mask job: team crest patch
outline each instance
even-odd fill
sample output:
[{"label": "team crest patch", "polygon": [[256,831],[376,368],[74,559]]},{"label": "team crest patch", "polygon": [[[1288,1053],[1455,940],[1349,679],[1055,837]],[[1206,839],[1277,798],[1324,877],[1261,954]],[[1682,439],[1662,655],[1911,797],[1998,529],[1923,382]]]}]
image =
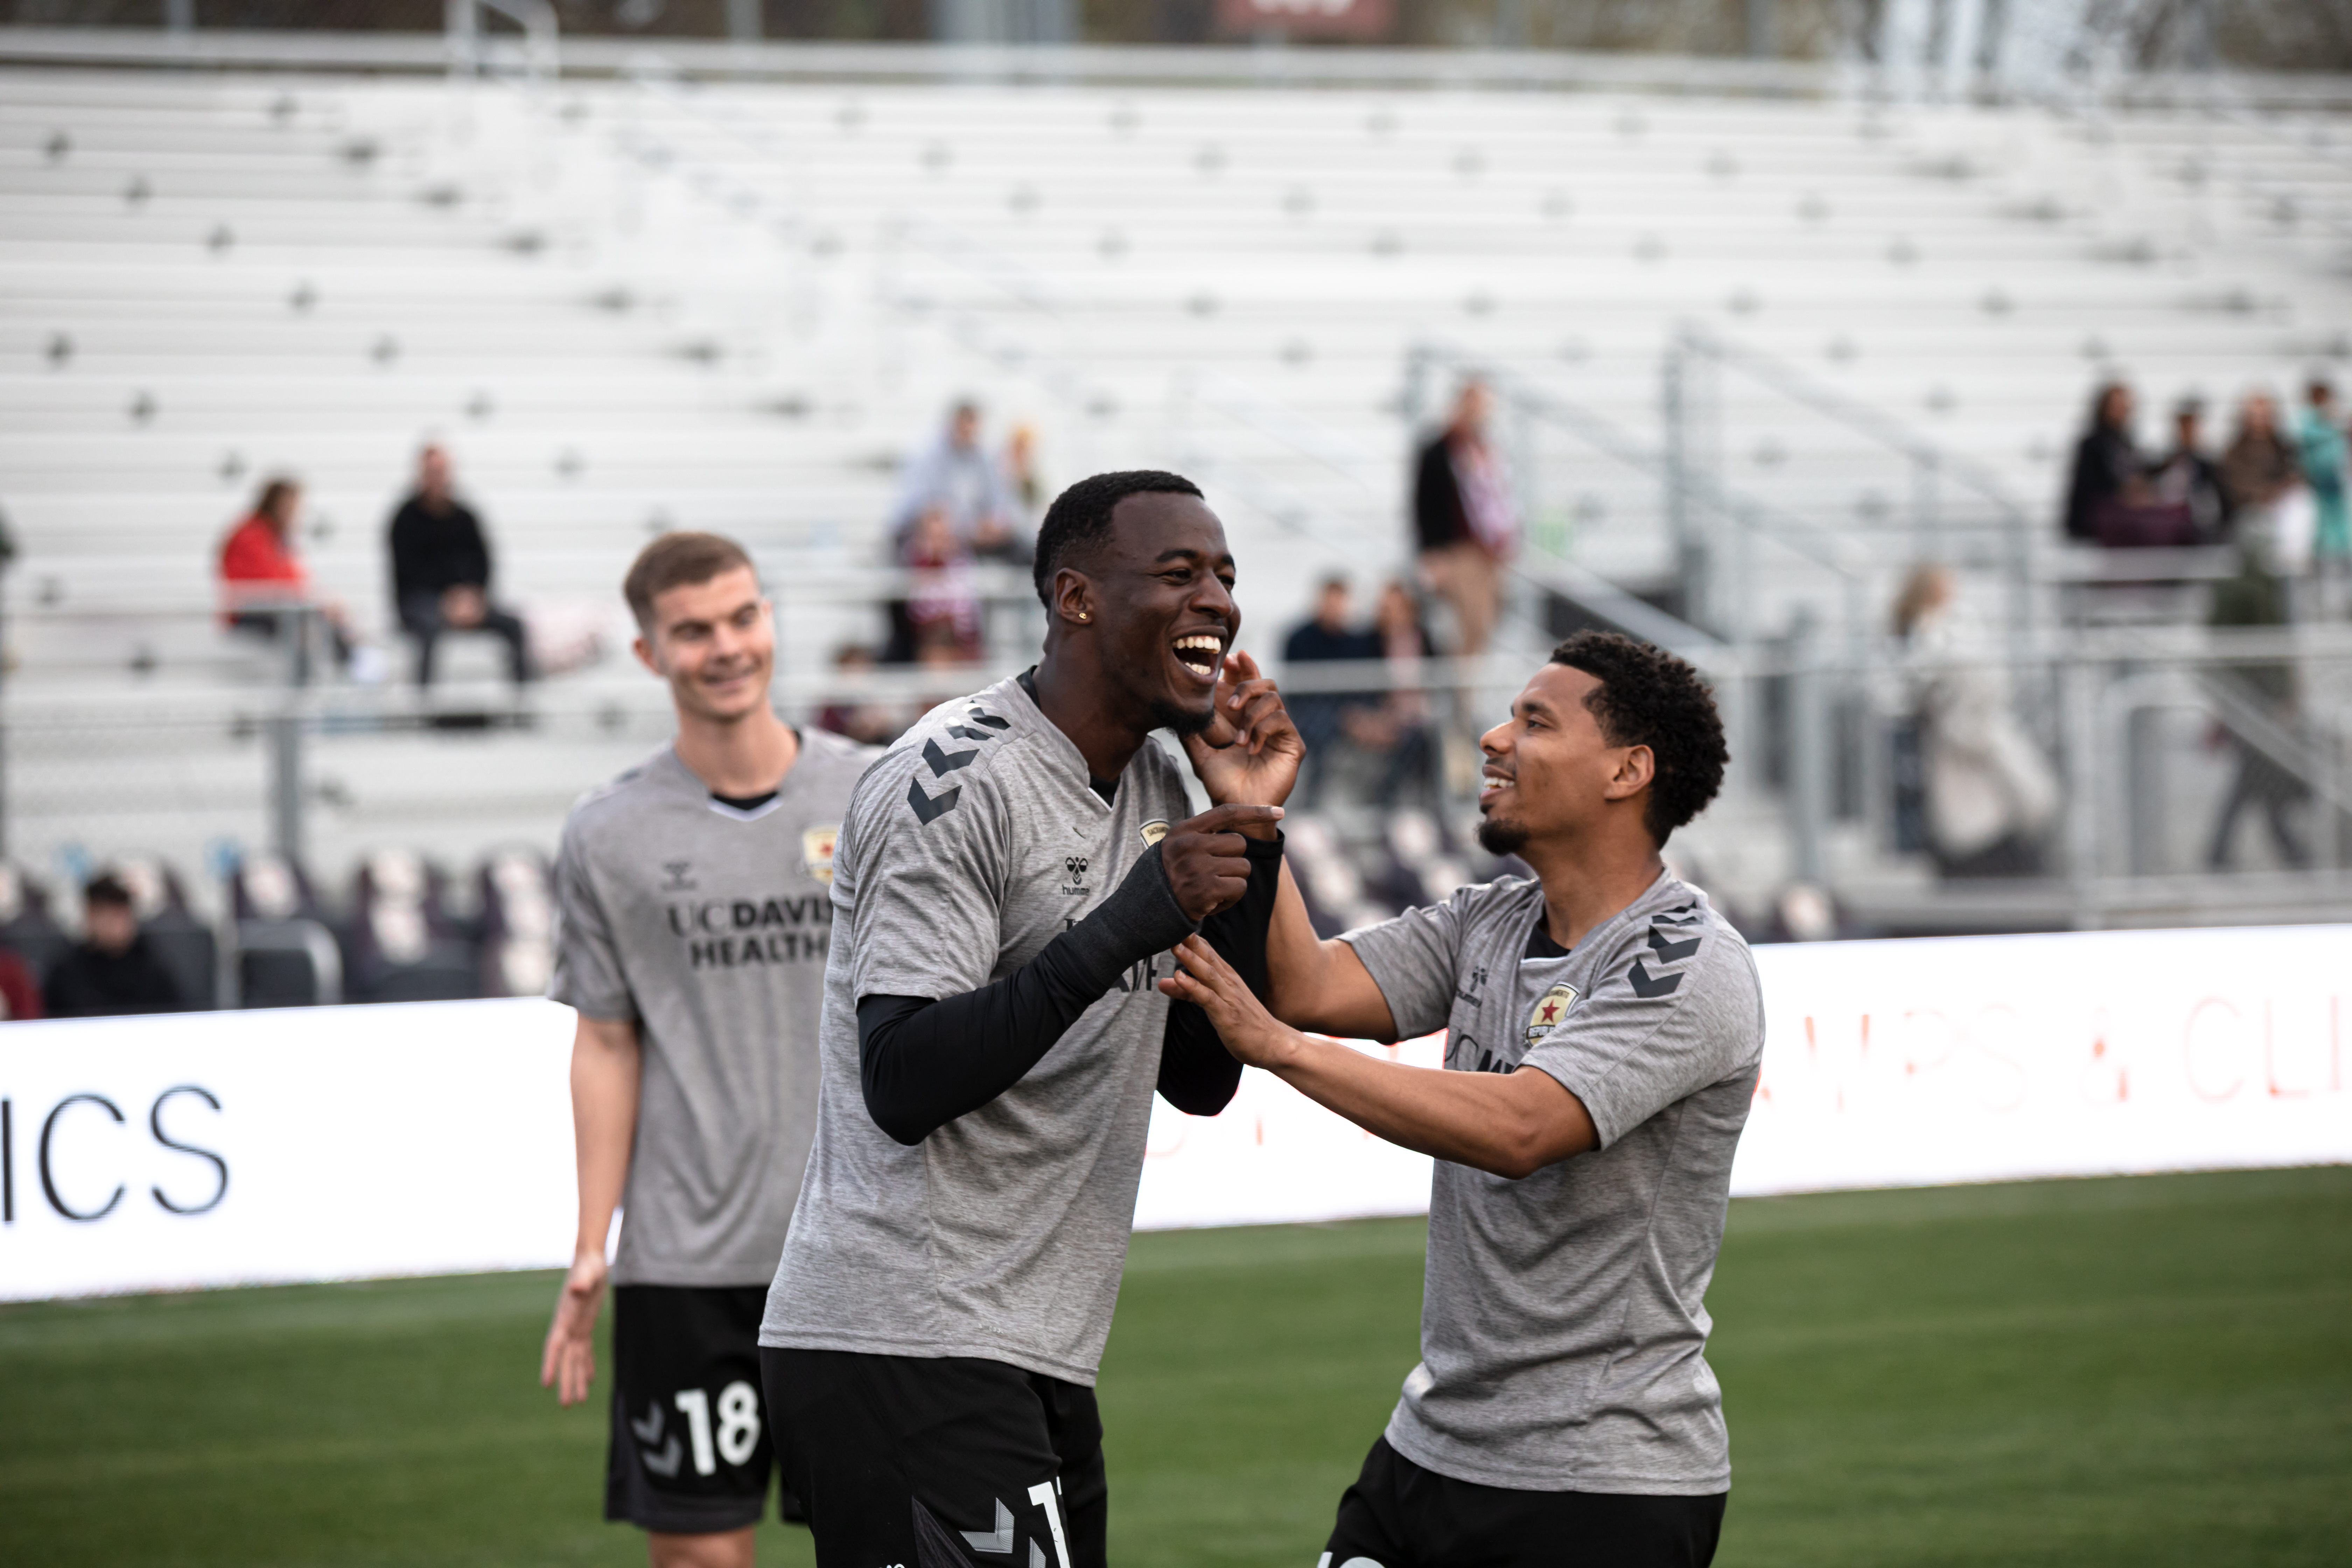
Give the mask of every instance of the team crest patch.
[{"label": "team crest patch", "polygon": [[1146,847],[1157,845],[1165,837],[1170,830],[1170,824],[1165,819],[1155,819],[1140,825],[1139,835]]},{"label": "team crest patch", "polygon": [[1526,1032],[1526,1042],[1531,1046],[1546,1037],[1566,1016],[1580,994],[1575,987],[1563,983],[1552,986],[1539,998],[1531,1012]]},{"label": "team crest patch", "polygon": [[839,824],[805,828],[803,836],[804,868],[814,879],[829,885],[834,879],[834,861],[839,828]]}]

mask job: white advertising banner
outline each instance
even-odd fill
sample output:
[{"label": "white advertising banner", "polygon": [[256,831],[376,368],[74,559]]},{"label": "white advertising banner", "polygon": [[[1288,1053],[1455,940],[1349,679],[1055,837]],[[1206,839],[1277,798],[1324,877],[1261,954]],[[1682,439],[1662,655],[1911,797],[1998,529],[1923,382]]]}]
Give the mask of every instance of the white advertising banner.
[{"label": "white advertising banner", "polygon": [[[572,1014],[544,1001],[499,1001],[18,1024],[0,1027],[0,1299],[562,1265],[575,1223],[567,1072]],[[2345,994],[2352,990],[2352,926],[1874,942],[1759,948],[1769,1030],[1764,1068],[1733,1178],[1740,1194],[2352,1161],[2352,1098],[2345,1093]],[[1255,1071],[1225,1113],[1202,1121],[1156,1105],[1136,1219],[1145,1228],[1332,1219],[1424,1210],[1431,1162],[1372,1138]],[[1423,1067],[1439,1062],[1441,1037],[1365,1050]]]},{"label": "white advertising banner", "polygon": [[1760,1084],[1733,1172],[1738,1194],[2164,1171],[2352,1162],[2352,1098],[2346,1095],[2347,1000],[2352,1000],[2352,925],[2251,929],[2097,932],[1769,946],[1756,950],[1768,1008],[1768,1042]]},{"label": "white advertising banner", "polygon": [[[1736,1159],[1731,1190],[1743,1194],[2180,1170],[2352,1162],[2352,1098],[2346,1095],[2347,1000],[2352,1000],[2352,925],[2082,933],[1772,945],[1755,949],[1767,1006],[1767,1046],[1756,1099]],[[1248,1073],[1234,1107],[1206,1125],[1157,1103],[1137,1223],[1169,1226],[1280,1222],[1425,1211],[1430,1161],[1373,1140],[1265,1074]],[[1441,1058],[1442,1036],[1367,1051],[1433,1067]]]},{"label": "white advertising banner", "polygon": [[0,1028],[0,1299],[563,1265],[577,1221],[567,1074],[573,1014],[547,1001],[520,1000],[297,1009],[11,1024]]}]

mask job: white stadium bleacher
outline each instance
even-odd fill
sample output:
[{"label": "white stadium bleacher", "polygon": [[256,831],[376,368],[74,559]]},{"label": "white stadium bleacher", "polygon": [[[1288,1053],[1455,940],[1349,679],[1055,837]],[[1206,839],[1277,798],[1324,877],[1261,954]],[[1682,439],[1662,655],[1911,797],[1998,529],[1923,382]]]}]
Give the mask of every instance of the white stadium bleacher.
[{"label": "white stadium bleacher", "polygon": [[[1858,648],[1912,559],[1960,558],[1990,601],[2015,574],[2044,583],[2067,455],[2095,383],[2122,374],[2143,392],[2143,432],[2181,394],[2221,405],[2352,354],[2352,118],[2194,103],[2126,109],[1876,102],[1867,96],[1112,84],[695,83],[664,72],[530,84],[389,76],[7,68],[0,82],[0,505],[9,520],[6,851],[38,874],[135,849],[195,868],[270,839],[266,721],[281,700],[276,662],[214,625],[210,555],[267,473],[303,479],[314,574],[406,664],[388,625],[383,528],[421,439],[446,440],[492,533],[501,595],[602,643],[605,656],[533,691],[526,728],[440,730],[400,683],[310,692],[305,852],[331,882],[387,844],[466,865],[501,844],[551,845],[566,803],[664,733],[662,693],[626,658],[614,583],[636,545],[661,527],[715,527],[745,539],[780,594],[788,701],[812,706],[835,644],[877,635],[878,549],[897,464],[962,393],[1038,429],[1049,480],[1131,464],[1195,469],[1236,534],[1250,646],[1273,648],[1324,570],[1370,584],[1408,565],[1403,483],[1411,440],[1466,363],[1498,374],[1533,546],[1506,663],[1543,646],[1544,585],[1633,591],[1715,628],[1777,637],[1804,606]],[[1688,562],[1658,479],[1668,361],[1683,372],[1685,458],[1717,490],[1781,517],[1740,549],[1720,533],[1706,603],[1675,596]],[[1746,765],[1690,851],[1737,893],[1759,900],[1805,863],[1759,769]],[[1827,869],[1856,883],[1925,885],[1865,814],[1832,835]],[[2218,783],[2189,759],[2175,826],[2193,838]],[[447,701],[491,691],[489,649],[462,652]],[[1010,660],[1035,622],[1000,616],[992,657]],[[1548,405],[1605,420],[1609,445]]]}]

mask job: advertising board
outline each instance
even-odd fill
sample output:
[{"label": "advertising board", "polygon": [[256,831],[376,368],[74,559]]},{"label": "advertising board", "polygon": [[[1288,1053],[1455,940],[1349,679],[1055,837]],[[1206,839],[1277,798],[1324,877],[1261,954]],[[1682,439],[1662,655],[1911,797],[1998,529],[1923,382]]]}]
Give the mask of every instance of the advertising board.
[{"label": "advertising board", "polygon": [[[0,1299],[562,1265],[575,1224],[567,1066],[573,1016],[551,1003],[520,1000],[27,1023],[0,1027]],[[2352,991],[2352,926],[1945,939],[1759,947],[1769,1043],[1732,1183],[1737,1194],[2178,1170],[2352,1162],[2352,1098],[2346,1094],[2346,995]],[[1156,1103],[1136,1215],[1144,1228],[1324,1220],[1424,1210],[1431,1162],[1365,1133],[1255,1070],[1220,1117],[1196,1120]],[[1441,1061],[1442,1036],[1365,1050],[1423,1068]]]}]

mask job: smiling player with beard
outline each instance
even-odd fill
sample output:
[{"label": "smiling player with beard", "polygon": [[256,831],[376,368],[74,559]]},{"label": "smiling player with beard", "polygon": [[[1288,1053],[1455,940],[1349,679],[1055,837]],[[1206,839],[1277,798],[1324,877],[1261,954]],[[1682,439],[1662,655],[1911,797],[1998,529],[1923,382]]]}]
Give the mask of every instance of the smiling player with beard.
[{"label": "smiling player with beard", "polygon": [[[1034,574],[1049,624],[1038,666],[927,714],[858,783],[839,839],[832,894],[838,930],[826,976],[819,1129],[759,1341],[785,1474],[809,1511],[820,1568],[1101,1567],[1108,1502],[1093,1385],[1123,1268],[1154,1089],[1183,1111],[1212,1115],[1231,1099],[1240,1070],[1200,1011],[1158,992],[1171,947],[1196,932],[1263,984],[1264,935],[1279,881],[1278,805],[1294,784],[1302,748],[1272,684],[1232,647],[1240,622],[1224,531],[1192,484],[1173,475],[1135,471],[1081,480],[1055,501],[1040,531]],[[1178,733],[1213,807],[1192,820],[1177,763],[1150,738],[1160,728]]]},{"label": "smiling player with beard", "polygon": [[[1286,875],[1268,938],[1272,1013],[1208,945],[1188,940],[1166,991],[1205,1007],[1232,1051],[1379,1136],[1434,1156],[1420,1364],[1339,1509],[1321,1568],[1704,1568],[1715,1553],[1730,1477],[1719,1391],[1703,1354],[1710,1322],[1702,1302],[1723,1234],[1732,1159],[1755,1088],[1764,1037],[1759,986],[1746,943],[1697,891],[1664,867],[1660,847],[1717,793],[1727,754],[1712,697],[1687,664],[1617,635],[1584,633],[1560,645],[1486,736],[1480,840],[1492,853],[1517,853],[1538,875],[1460,889],[1441,904],[1318,942]],[[1386,1041],[1448,1029],[1443,1069],[1386,1062],[1300,1029]]]}]

